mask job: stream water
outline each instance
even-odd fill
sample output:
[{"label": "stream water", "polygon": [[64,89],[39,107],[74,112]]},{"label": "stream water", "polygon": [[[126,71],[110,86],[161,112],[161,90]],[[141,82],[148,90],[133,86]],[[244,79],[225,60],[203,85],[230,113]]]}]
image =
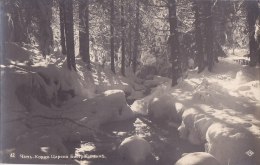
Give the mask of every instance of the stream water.
[{"label": "stream water", "polygon": [[117,148],[124,139],[131,136],[136,135],[140,136],[147,140],[151,144],[153,151],[153,159],[146,164],[151,165],[155,164],[162,165],[173,165],[181,156],[184,153],[204,151],[204,146],[196,146],[191,144],[187,141],[179,138],[178,131],[176,127],[171,126],[164,124],[156,124],[152,122],[147,118],[142,116],[131,120],[120,122],[116,122],[104,125],[100,129],[105,133],[104,136],[98,136],[89,141],[81,142],[80,146],[75,149],[75,155],[79,155],[85,157],[82,159],[75,160],[82,165],[84,164],[93,165],[124,165],[128,163],[118,155]]}]

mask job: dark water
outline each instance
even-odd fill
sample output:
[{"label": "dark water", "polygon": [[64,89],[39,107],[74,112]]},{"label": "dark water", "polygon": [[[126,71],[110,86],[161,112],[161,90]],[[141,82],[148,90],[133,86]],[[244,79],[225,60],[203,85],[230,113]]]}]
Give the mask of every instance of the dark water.
[{"label": "dark water", "polygon": [[128,164],[124,159],[120,157],[117,151],[117,148],[124,139],[131,136],[136,135],[140,136],[147,140],[151,144],[153,152],[153,157],[145,163],[148,165],[169,165],[173,165],[181,156],[184,153],[204,151],[204,146],[196,146],[191,144],[187,141],[180,139],[178,133],[177,128],[169,125],[170,124],[156,124],[145,117],[138,117],[138,118],[131,120],[120,122],[116,122],[107,124],[102,126],[101,129],[104,133],[104,135],[99,135],[90,140],[83,142],[81,142],[80,147],[76,148],[75,153],[76,155],[80,155],[85,157],[82,159],[78,159],[77,162],[81,164],[96,165],[123,165]]}]

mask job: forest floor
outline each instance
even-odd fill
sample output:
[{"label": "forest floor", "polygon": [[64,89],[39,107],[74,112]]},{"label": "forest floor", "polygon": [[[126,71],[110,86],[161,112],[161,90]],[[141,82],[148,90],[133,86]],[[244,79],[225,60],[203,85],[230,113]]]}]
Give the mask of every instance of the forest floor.
[{"label": "forest floor", "polygon": [[[223,165],[228,164],[253,165],[259,163],[260,150],[260,66],[253,68],[240,64],[238,59],[245,59],[239,51],[225,58],[220,58],[218,63],[216,63],[212,72],[205,71],[199,74],[193,68],[187,72],[185,78],[180,80],[177,86],[171,88],[171,79],[157,76],[144,80],[137,78],[128,70],[126,78],[119,74],[115,75],[107,68],[97,64],[93,64],[92,71],[88,71],[80,59],[77,59],[77,72],[69,72],[66,68],[65,57],[58,55],[51,56],[44,60],[40,57],[34,55],[39,53],[29,49],[21,51],[21,48],[10,44],[10,55],[14,55],[13,59],[21,59],[16,61],[12,60],[11,56],[9,62],[1,65],[1,73],[6,79],[2,82],[3,86],[1,102],[5,103],[2,118],[5,139],[11,144],[5,146],[0,155],[7,155],[6,162],[17,163],[44,163],[49,160],[35,159],[7,159],[14,150],[18,153],[22,151],[26,155],[42,154],[46,156],[50,153],[68,153],[85,157],[81,159],[73,159],[73,163],[86,164],[127,164],[118,154],[117,148],[125,138],[135,135],[142,137],[149,142],[152,148],[153,159],[149,159],[145,164],[174,164],[185,153],[205,151],[211,153]],[[154,122],[148,115],[152,103],[160,100],[155,110],[170,116],[172,113],[163,109],[173,103],[176,107],[175,121],[169,120],[162,122]],[[43,90],[46,96],[42,100],[38,93],[30,93],[32,89]],[[61,101],[53,100],[53,96],[65,94],[66,98]],[[123,90],[126,96],[125,100],[119,92],[114,90]],[[23,84],[32,83],[32,88],[24,88]],[[122,107],[124,112],[119,111],[119,115],[115,113],[118,107]],[[54,149],[50,151],[42,150],[47,146]],[[33,65],[28,65],[30,56]],[[76,96],[70,93],[71,88]],[[111,91],[103,94],[107,90]]]}]

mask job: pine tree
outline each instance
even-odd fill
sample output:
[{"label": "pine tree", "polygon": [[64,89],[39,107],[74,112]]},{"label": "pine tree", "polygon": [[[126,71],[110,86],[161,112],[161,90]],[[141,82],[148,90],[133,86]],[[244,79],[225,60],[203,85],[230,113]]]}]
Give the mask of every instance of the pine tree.
[{"label": "pine tree", "polygon": [[139,14],[140,10],[139,12],[140,8],[140,5],[139,0],[136,0],[136,15],[135,19],[136,19],[135,31],[134,46],[132,61],[133,71],[135,74],[137,67],[137,63],[138,51],[139,37],[140,33],[139,35],[140,18],[139,19],[140,15],[139,17],[140,13]]},{"label": "pine tree", "polygon": [[60,41],[62,52],[63,55],[65,55],[67,51],[66,50],[66,45],[65,30],[65,1],[63,0],[59,0],[59,7],[60,13],[59,11],[60,25],[60,36],[61,40]]},{"label": "pine tree", "polygon": [[79,29],[79,52],[81,56],[83,61],[87,63],[87,66],[89,70],[91,67],[90,60],[89,43],[89,0],[80,0],[79,3],[79,21],[80,19],[79,26],[80,26]]},{"label": "pine tree", "polygon": [[204,28],[205,34],[205,51],[207,58],[207,62],[208,70],[211,71],[213,67],[215,58],[214,57],[213,47],[214,41],[213,28],[212,11],[212,1],[211,0],[203,2],[204,6],[204,13],[205,29]]},{"label": "pine tree", "polygon": [[69,0],[64,0],[65,6],[65,27],[66,41],[67,59],[68,68],[71,70],[74,69],[76,71],[75,55],[74,38],[74,33],[73,24],[74,26],[73,19],[73,1]]},{"label": "pine tree", "polygon": [[199,2],[198,0],[194,0],[193,3],[193,8],[195,15],[194,14],[195,18],[194,24],[195,28],[195,47],[196,51],[195,54],[196,58],[196,62],[198,65],[198,71],[199,73],[203,71],[204,67],[204,63],[203,48],[203,43],[201,27],[201,22],[200,7]]},{"label": "pine tree", "polygon": [[250,54],[249,52],[250,62],[250,66],[254,66],[256,65],[258,60],[257,59],[257,52],[258,46],[254,36],[255,36],[255,26],[258,15],[259,17],[259,13],[258,2],[255,0],[251,0],[253,1],[246,1],[246,3],[247,19],[249,34],[249,48]]},{"label": "pine tree", "polygon": [[172,69],[172,86],[178,85],[177,84],[177,80],[179,76],[179,70],[180,72],[179,65],[179,44],[177,26],[177,17],[176,12],[177,14],[176,5],[176,1],[174,0],[168,0],[168,4],[169,8],[168,7],[169,13],[170,33],[170,37],[169,40],[171,57]]},{"label": "pine tree", "polygon": [[121,29],[122,27],[121,32],[122,30],[121,39],[121,45],[122,43],[121,47],[122,49],[121,62],[121,73],[124,77],[125,75],[125,21],[124,6],[124,0],[121,0]]},{"label": "pine tree", "polygon": [[114,8],[115,8],[114,4],[114,0],[111,0],[110,3],[110,11],[111,9],[110,14],[110,45],[111,61],[111,69],[114,74],[115,72],[115,58],[114,37],[115,37],[114,34],[114,28],[115,24],[114,26],[115,17]]}]

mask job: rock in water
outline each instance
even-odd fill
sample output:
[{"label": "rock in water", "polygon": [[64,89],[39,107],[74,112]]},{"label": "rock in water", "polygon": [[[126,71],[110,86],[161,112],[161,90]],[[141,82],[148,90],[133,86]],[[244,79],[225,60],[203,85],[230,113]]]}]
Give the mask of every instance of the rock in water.
[{"label": "rock in water", "polygon": [[141,137],[136,136],[132,136],[127,138],[120,144],[120,145],[118,150],[120,155],[123,160],[131,164],[142,164],[146,162],[148,157],[151,156],[151,152],[152,150],[150,145],[146,140]]},{"label": "rock in water", "polygon": [[216,159],[211,155],[209,153],[203,152],[197,152],[193,153],[190,153],[184,156],[175,163],[175,165],[220,165]]}]

